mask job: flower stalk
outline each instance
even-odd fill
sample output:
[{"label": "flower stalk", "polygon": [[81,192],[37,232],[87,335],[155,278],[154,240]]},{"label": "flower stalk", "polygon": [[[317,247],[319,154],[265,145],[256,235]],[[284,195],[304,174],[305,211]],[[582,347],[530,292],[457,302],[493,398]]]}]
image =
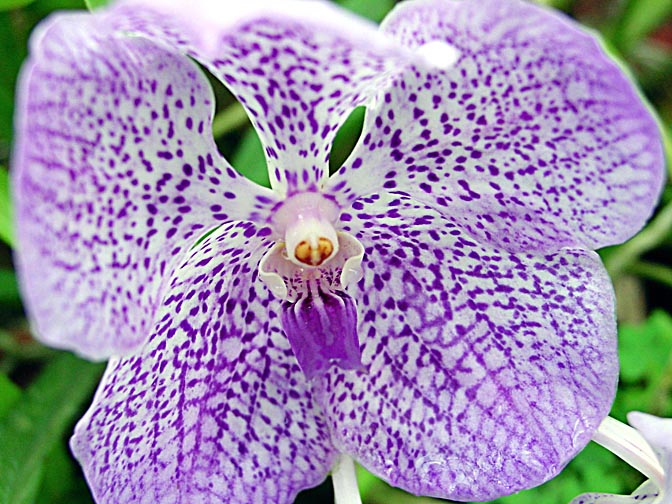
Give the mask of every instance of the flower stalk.
[{"label": "flower stalk", "polygon": [[672,204],[668,204],[661,209],[656,216],[643,231],[623,245],[615,252],[605,260],[605,266],[613,279],[625,271],[630,267],[645,253],[659,245],[664,239],[672,233]]},{"label": "flower stalk", "polygon": [[340,454],[331,472],[334,489],[335,499],[335,504],[360,504],[362,503],[358,488],[354,461],[348,455]]}]

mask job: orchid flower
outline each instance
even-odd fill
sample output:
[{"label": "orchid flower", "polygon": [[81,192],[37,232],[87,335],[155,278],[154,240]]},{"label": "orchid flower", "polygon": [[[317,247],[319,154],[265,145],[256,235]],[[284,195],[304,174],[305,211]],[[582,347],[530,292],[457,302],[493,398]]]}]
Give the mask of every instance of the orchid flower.
[{"label": "orchid flower", "polygon": [[630,496],[598,493],[583,494],[572,500],[571,504],[672,504],[672,419],[658,417],[639,412],[629,412],[628,421],[635,429],[624,424],[610,417],[606,418],[595,433],[594,440],[617,455],[650,478],[639,487]]},{"label": "orchid flower", "polygon": [[[588,33],[554,11],[516,0],[420,0],[401,3],[378,28],[327,3],[291,0],[224,2],[201,0],[125,0],[97,12],[54,15],[36,30],[20,84],[13,176],[18,235],[17,265],[28,314],[38,339],[94,359],[111,359],[92,405],[77,426],[71,446],[99,503],[290,502],[300,490],[322,482],[337,459],[348,455],[385,480],[412,493],[462,500],[485,500],[537,485],[556,475],[589,440],[611,406],[618,372],[612,286],[594,249],[624,241],[644,225],[662,188],[663,156],[657,125],[628,79]],[[239,175],[218,152],[210,132],[215,98],[197,61],[233,92],[246,110],[264,146],[272,189],[264,188]],[[330,178],[327,164],[334,137],[351,111],[360,105],[367,109],[362,137],[343,166]]]}]

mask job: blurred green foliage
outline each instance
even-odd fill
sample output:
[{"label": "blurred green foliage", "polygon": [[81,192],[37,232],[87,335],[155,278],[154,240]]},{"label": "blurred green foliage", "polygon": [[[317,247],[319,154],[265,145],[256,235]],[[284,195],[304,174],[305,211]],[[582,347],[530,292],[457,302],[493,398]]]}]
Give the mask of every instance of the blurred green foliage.
[{"label": "blurred green foliage", "polygon": [[[91,503],[90,494],[66,443],[75,422],[84,411],[102,371],[102,366],[82,361],[69,354],[45,348],[30,337],[20,305],[17,283],[11,265],[10,247],[13,241],[8,175],[4,166],[10,165],[15,83],[26,54],[29,33],[38,21],[56,9],[97,8],[108,2],[101,0],[0,0],[0,238],[6,245],[0,245],[0,504],[45,503]],[[625,245],[611,248],[603,254],[614,280],[619,303],[630,310],[621,314],[620,343],[622,378],[612,414],[622,421],[629,410],[641,410],[663,416],[672,416],[672,291],[672,266],[669,261],[672,244],[672,224],[666,216],[672,211],[665,207],[642,236]],[[672,2],[668,0],[547,0],[540,2],[558,8],[601,33],[607,44],[629,67],[660,116],[667,136],[672,130],[672,89],[668,84],[672,76]],[[543,486],[495,501],[500,504],[564,504],[586,490],[625,493],[634,490],[643,477],[606,451],[592,443],[556,478]],[[220,150],[240,172],[260,184],[269,186],[263,147],[235,98],[222,86],[213,82],[217,99],[216,140]],[[393,488],[359,468],[360,489],[366,504],[419,504],[439,501],[413,497]],[[339,133],[330,157],[333,171],[346,159],[361,131],[364,109],[355,109]],[[378,23],[394,5],[395,0],[340,0],[341,5]],[[301,503],[324,502],[324,488],[304,492],[299,498]],[[667,186],[663,204],[672,205],[672,187]]]},{"label": "blurred green foliage", "polygon": [[633,50],[635,46],[643,41],[646,36],[665,23],[672,14],[672,2],[665,0],[629,0],[622,3],[620,15],[616,17],[611,37],[613,44],[623,53]]},{"label": "blurred green foliage", "polygon": [[[66,352],[55,357],[45,366],[27,389],[17,397],[17,389],[1,388],[0,392],[7,392],[8,398],[13,404],[0,419],[0,502],[11,504],[26,504],[37,502],[36,497],[49,490],[52,495],[44,502],[55,503],[59,500],[54,498],[62,492],[66,493],[69,482],[67,476],[72,474],[69,456],[61,457],[61,464],[46,464],[50,455],[58,458],[59,450],[63,454],[62,438],[68,432],[79,415],[83,404],[90,396],[91,391],[101,377],[104,365],[91,363],[77,358]],[[44,476],[51,473],[59,483],[56,489],[43,489]],[[65,474],[55,475],[54,470]],[[1,403],[7,401],[3,396]]]},{"label": "blurred green foliage", "polygon": [[16,9],[28,5],[35,0],[0,0],[0,11],[4,11],[12,9]]},{"label": "blurred green foliage", "polygon": [[103,7],[111,2],[108,1],[110,0],[84,0],[86,5],[89,9],[90,10],[92,10]]},{"label": "blurred green foliage", "polygon": [[11,246],[13,242],[12,205],[11,204],[9,177],[8,170],[0,165],[0,240]]}]

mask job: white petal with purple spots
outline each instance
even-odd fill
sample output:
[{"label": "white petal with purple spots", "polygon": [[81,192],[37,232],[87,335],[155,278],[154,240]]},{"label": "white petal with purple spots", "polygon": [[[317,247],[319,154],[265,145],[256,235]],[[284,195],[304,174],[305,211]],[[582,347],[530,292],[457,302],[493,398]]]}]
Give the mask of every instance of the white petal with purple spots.
[{"label": "white petal with purple spots", "polygon": [[254,1],[237,4],[208,1],[183,2],[158,0],[133,0],[121,3],[118,28],[146,36],[186,52],[208,67],[236,95],[247,110],[265,147],[271,183],[278,192],[291,194],[299,190],[322,185],[328,175],[328,159],[332,143],[338,129],[353,109],[369,100],[409,58],[410,54],[377,30],[375,26],[326,2],[318,1]]},{"label": "white petal with purple spots", "polygon": [[300,489],[316,485],[324,479],[335,458],[326,421],[315,405],[288,342],[280,328],[279,303],[256,278],[255,266],[270,244],[260,237],[253,224],[228,224],[198,247],[172,279],[169,293],[160,312],[153,335],[138,354],[125,360],[112,359],[89,413],[80,421],[71,443],[98,503],[196,504],[268,502],[290,504]]},{"label": "white petal with purple spots", "polygon": [[273,194],[238,175],[218,154],[209,130],[214,101],[207,80],[192,62],[163,50],[145,39],[120,37],[110,32],[106,18],[78,14],[58,17],[42,26],[33,43],[30,60],[22,75],[20,111],[13,174],[13,188],[16,201],[18,245],[17,264],[25,300],[37,336],[51,345],[73,349],[93,359],[130,351],[146,338],[153,322],[152,315],[161,298],[163,277],[169,276],[177,258],[204,232],[231,218],[257,219],[257,214],[277,199]]},{"label": "white petal with purple spots", "polygon": [[320,385],[320,403],[326,409],[337,447],[394,485],[417,494],[464,500],[485,500],[537,485],[557,474],[586,443],[609,409],[615,392],[618,369],[612,287],[596,253],[568,247],[552,255],[515,254],[477,243],[471,236],[433,210],[405,199],[376,196],[354,204],[354,210],[343,216],[366,249],[363,281],[349,293],[359,302],[359,335],[365,372],[347,372],[334,367]]},{"label": "white petal with purple spots", "polygon": [[409,195],[436,208],[480,238],[512,251],[554,251],[565,245],[595,248],[625,241],[644,224],[661,189],[664,170],[663,150],[656,123],[622,70],[606,56],[594,38],[557,13],[519,0],[425,0],[402,3],[383,23],[383,30],[419,53],[438,43],[447,44],[447,68],[418,63],[401,75],[367,115],[360,142],[341,172],[331,179],[329,188],[340,202],[354,201],[358,196],[386,190]]}]

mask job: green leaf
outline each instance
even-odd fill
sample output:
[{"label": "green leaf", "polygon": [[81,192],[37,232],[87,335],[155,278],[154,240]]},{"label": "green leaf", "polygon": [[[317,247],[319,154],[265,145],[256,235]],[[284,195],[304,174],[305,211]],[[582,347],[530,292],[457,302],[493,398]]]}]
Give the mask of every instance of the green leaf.
[{"label": "green leaf", "polygon": [[4,329],[0,329],[0,353],[5,359],[10,358],[19,361],[46,361],[58,355],[58,351],[45,346],[33,339],[29,337],[27,329],[20,327],[10,331]]},{"label": "green leaf", "polygon": [[619,335],[620,340],[619,349],[621,364],[621,379],[627,383],[632,383],[651,378],[663,369],[672,351],[672,317],[664,311],[654,311],[643,325],[624,325],[620,328]]},{"label": "green leaf", "polygon": [[213,119],[212,127],[213,135],[215,139],[219,138],[224,135],[241,128],[250,123],[247,113],[243,107],[239,102],[234,102],[228,107],[217,113]]},{"label": "green leaf", "polygon": [[67,443],[62,441],[55,446],[45,459],[42,479],[35,503],[64,504],[93,503],[90,493],[79,477],[79,470],[76,462],[70,453]]},{"label": "green leaf", "polygon": [[362,131],[366,107],[361,106],[354,109],[338,131],[334,140],[329,159],[330,171],[330,175],[340,168],[354,148],[359,137]]},{"label": "green leaf", "polygon": [[0,504],[30,504],[35,497],[39,487],[45,458],[71,427],[84,403],[90,396],[103,371],[104,365],[87,362],[64,352],[47,366],[7,416],[0,421]]},{"label": "green leaf", "polygon": [[628,51],[643,38],[660,26],[672,15],[672,2],[669,0],[629,0],[627,3],[614,33],[614,42],[617,47],[624,52]]},{"label": "green leaf", "polygon": [[621,362],[621,384],[612,415],[624,422],[627,412],[634,410],[645,411],[662,416],[672,416],[672,316],[661,310],[653,312],[644,324],[621,326],[619,333],[619,354]]},{"label": "green leaf", "polygon": [[22,61],[26,53],[27,39],[30,22],[27,18],[25,11],[15,12],[9,12],[0,10],[0,53],[2,57],[2,70],[0,74],[0,160],[4,161],[7,157],[12,134],[14,102],[14,93],[17,75]]},{"label": "green leaf", "polygon": [[4,373],[0,373],[0,420],[5,416],[21,397],[21,389],[9,379]]},{"label": "green leaf", "polygon": [[88,9],[92,11],[99,8],[103,7],[107,5],[112,1],[110,0],[84,0],[86,5]]},{"label": "green leaf", "polygon": [[[672,178],[672,129],[671,125],[666,127],[662,127],[661,129],[667,164],[668,172],[668,178]],[[669,189],[669,184],[665,189]]]},{"label": "green leaf", "polygon": [[232,158],[231,162],[237,171],[249,179],[265,187],[270,187],[270,181],[262,145],[255,131],[251,127],[245,133],[234,156]]},{"label": "green leaf", "polygon": [[33,2],[35,0],[0,0],[0,11],[8,10],[23,7]]},{"label": "green leaf", "polygon": [[0,239],[9,245],[12,246],[14,242],[13,237],[13,219],[12,206],[10,192],[10,185],[8,172],[6,168],[0,166]]},{"label": "green leaf", "polygon": [[54,503],[61,499],[69,487],[74,476],[69,454],[65,442],[60,442],[51,450],[45,458],[42,481],[36,502],[45,502]]},{"label": "green leaf", "polygon": [[394,6],[396,2],[395,0],[361,1],[363,0],[339,0],[338,3],[343,7],[352,12],[375,22],[380,22]]},{"label": "green leaf", "polygon": [[574,0],[536,0],[536,2],[540,4],[545,5],[561,10],[565,11],[569,11],[573,6]]},{"label": "green leaf", "polygon": [[379,479],[374,475],[361,466],[357,464],[356,469],[357,480],[359,491],[363,501],[368,501],[374,494],[376,486],[379,482]]},{"label": "green leaf", "polygon": [[0,305],[9,304],[16,304],[20,303],[20,296],[16,276],[13,270],[0,268]]},{"label": "green leaf", "polygon": [[37,20],[44,18],[52,12],[56,10],[82,10],[86,8],[86,0],[35,0],[35,2],[30,6],[31,16],[35,16]]}]

